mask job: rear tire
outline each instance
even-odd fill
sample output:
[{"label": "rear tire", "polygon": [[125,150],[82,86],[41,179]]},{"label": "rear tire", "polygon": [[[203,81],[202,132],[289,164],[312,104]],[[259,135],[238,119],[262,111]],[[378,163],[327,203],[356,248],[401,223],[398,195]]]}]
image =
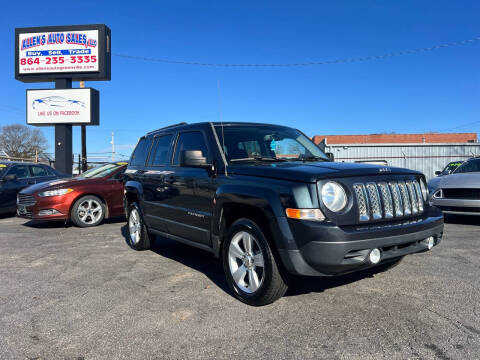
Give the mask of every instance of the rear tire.
[{"label": "rear tire", "polygon": [[248,219],[239,219],[231,225],[228,237],[225,241],[223,248],[223,265],[227,283],[231,291],[236,298],[245,303],[254,306],[262,306],[272,303],[284,295],[288,287],[281,274],[274,255],[266,238],[260,227],[255,223]]},{"label": "rear tire", "polygon": [[135,250],[145,250],[150,249],[151,244],[155,237],[149,233],[144,221],[142,213],[137,203],[134,202],[129,205],[128,209],[127,218],[127,237],[128,243],[131,248]]},{"label": "rear tire", "polygon": [[91,227],[99,225],[103,220],[105,216],[105,206],[102,200],[96,196],[91,195],[87,195],[82,197],[76,201],[72,208],[71,213],[71,219],[74,224],[79,227],[85,228],[86,227]]}]

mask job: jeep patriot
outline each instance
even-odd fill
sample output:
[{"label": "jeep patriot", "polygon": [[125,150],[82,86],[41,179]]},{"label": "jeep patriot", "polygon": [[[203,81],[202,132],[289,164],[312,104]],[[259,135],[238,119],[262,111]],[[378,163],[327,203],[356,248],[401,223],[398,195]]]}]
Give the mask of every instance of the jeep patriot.
[{"label": "jeep patriot", "polygon": [[227,283],[233,295],[245,303],[256,306],[268,304],[283,296],[287,289],[289,275],[318,276],[333,276],[398,262],[405,255],[426,251],[440,243],[443,232],[443,217],[441,211],[428,203],[428,192],[423,174],[417,171],[387,166],[335,162],[299,130],[283,126],[252,123],[181,123],[153,131],[140,138],[126,170],[124,204],[127,216],[129,245],[136,250],[148,249],[157,234],[210,252],[222,259]]}]

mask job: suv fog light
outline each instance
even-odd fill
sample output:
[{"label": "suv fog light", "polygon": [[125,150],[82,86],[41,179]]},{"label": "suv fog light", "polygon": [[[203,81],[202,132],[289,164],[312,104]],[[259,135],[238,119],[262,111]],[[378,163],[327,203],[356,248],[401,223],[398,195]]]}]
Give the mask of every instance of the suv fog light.
[{"label": "suv fog light", "polygon": [[421,241],[423,244],[427,246],[428,250],[432,249],[435,244],[435,241],[433,236],[431,236]]},{"label": "suv fog light", "polygon": [[54,209],[46,209],[44,210],[40,210],[38,214],[40,216],[45,216],[57,214],[60,214],[60,212]]},{"label": "suv fog light", "polygon": [[371,250],[368,256],[368,259],[370,263],[375,264],[379,263],[379,262],[381,258],[381,253],[379,249],[378,248],[374,248],[376,249]]}]

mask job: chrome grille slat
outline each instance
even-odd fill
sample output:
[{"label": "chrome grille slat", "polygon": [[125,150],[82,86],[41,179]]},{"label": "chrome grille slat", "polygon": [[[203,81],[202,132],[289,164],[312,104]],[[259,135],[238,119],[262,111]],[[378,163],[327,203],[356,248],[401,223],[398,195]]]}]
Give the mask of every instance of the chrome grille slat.
[{"label": "chrome grille slat", "polygon": [[419,213],[418,212],[418,200],[416,196],[416,193],[414,189],[412,181],[407,181],[406,184],[408,192],[410,196],[412,213],[415,214]]},{"label": "chrome grille slat", "polygon": [[418,181],[415,181],[414,184],[416,192],[417,195],[419,212],[422,213],[423,213],[424,209],[423,204],[423,196],[420,185]]},{"label": "chrome grille slat", "polygon": [[378,185],[382,197],[385,215],[385,218],[392,218],[393,216],[393,205],[392,196],[388,186],[386,182],[379,182]]},{"label": "chrome grille slat", "polygon": [[390,189],[392,194],[392,198],[394,203],[395,213],[395,217],[402,217],[404,214],[402,197],[401,196],[399,187],[397,182],[389,182]]},{"label": "chrome grille slat", "polygon": [[366,188],[368,193],[368,197],[370,201],[370,204],[372,216],[374,220],[377,220],[382,218],[382,212],[380,200],[378,191],[376,183],[370,182],[366,184]]},{"label": "chrome grille slat", "polygon": [[362,184],[354,184],[353,187],[356,195],[358,207],[359,215],[359,220],[362,221],[366,221],[370,220],[368,201],[367,195],[365,190],[365,186]]},{"label": "chrome grille slat", "polygon": [[406,185],[404,181],[399,181],[398,183],[401,195],[402,200],[404,207],[404,215],[407,216],[412,214],[410,199],[407,190]]},{"label": "chrome grille slat", "polygon": [[32,195],[18,194],[17,197],[17,204],[25,206],[32,206],[36,204],[36,200],[35,199]]}]

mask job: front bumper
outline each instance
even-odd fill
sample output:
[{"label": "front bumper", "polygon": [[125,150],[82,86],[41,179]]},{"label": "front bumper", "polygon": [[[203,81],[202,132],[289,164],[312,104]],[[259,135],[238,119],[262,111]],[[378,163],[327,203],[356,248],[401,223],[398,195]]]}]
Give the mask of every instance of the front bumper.
[{"label": "front bumper", "polygon": [[472,199],[459,199],[443,198],[439,198],[431,197],[431,204],[441,209],[444,213],[448,214],[467,215],[480,215],[480,200]]},{"label": "front bumper", "polygon": [[363,225],[359,226],[339,227],[333,224],[324,224],[307,221],[289,220],[289,225],[297,246],[278,250],[283,263],[288,272],[298,275],[319,276],[327,276],[338,275],[375,266],[368,261],[368,255],[371,249],[378,248],[381,252],[381,262],[411,254],[428,250],[428,246],[421,241],[432,236],[437,246],[440,242],[443,234],[443,217],[440,211],[430,206],[423,216],[396,223]]},{"label": "front bumper", "polygon": [[[17,200],[17,216],[23,218],[35,220],[68,220],[69,216],[70,200],[66,198],[59,200],[60,196],[43,198],[31,195],[31,202],[35,203],[26,205]],[[49,210],[53,210],[54,214],[46,214],[44,213]]]}]

